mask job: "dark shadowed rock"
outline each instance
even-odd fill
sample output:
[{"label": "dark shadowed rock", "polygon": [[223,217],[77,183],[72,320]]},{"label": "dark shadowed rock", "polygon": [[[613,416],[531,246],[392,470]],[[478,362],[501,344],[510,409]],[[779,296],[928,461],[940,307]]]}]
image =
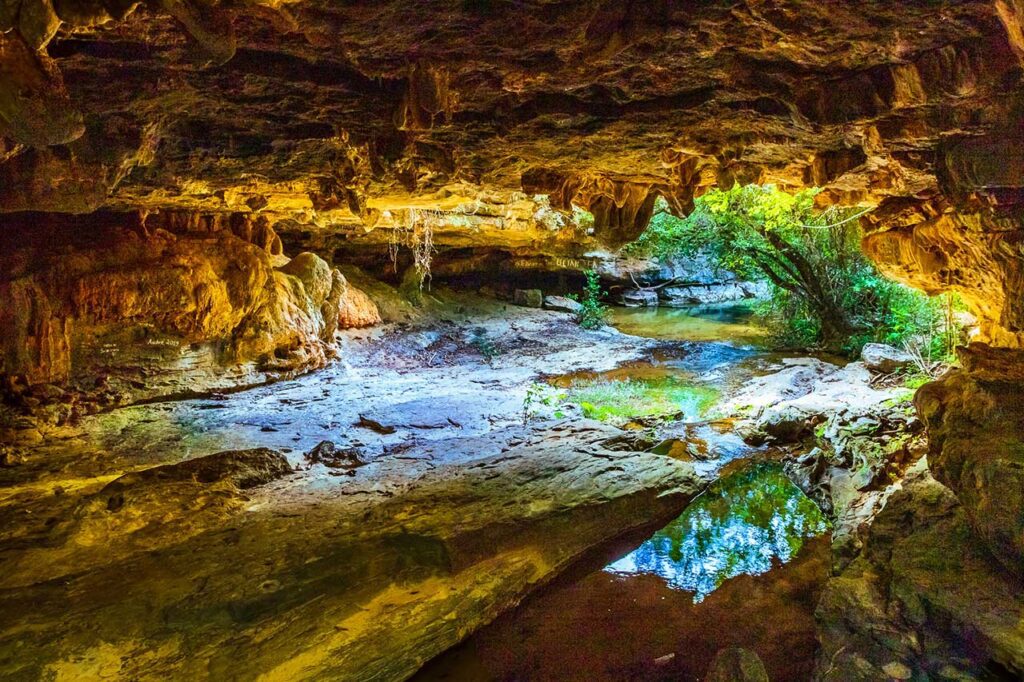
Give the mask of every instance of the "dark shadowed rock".
[{"label": "dark shadowed rock", "polygon": [[[1020,626],[1020,615],[1024,610],[1024,585],[993,560],[984,542],[972,531],[964,509],[950,491],[932,478],[923,459],[908,475],[901,490],[896,491],[874,521],[860,556],[828,584],[816,611],[821,647],[815,679],[831,682],[854,682],[899,679],[1019,679],[1024,673],[1024,631]],[[985,677],[1000,669],[1004,677]]]},{"label": "dark shadowed rock", "polygon": [[123,475],[111,483],[103,491],[108,493],[121,492],[169,483],[188,482],[207,484],[229,482],[242,490],[267,483],[290,473],[292,469],[283,454],[267,448],[256,448],[248,450],[228,451],[191,459],[175,464],[169,464]]},{"label": "dark shadowed rock", "polygon": [[743,648],[731,647],[718,652],[711,664],[705,682],[769,682],[769,678],[764,665],[756,653]]},{"label": "dark shadowed rock", "polygon": [[949,373],[938,381],[926,385],[919,390],[914,402],[929,432],[929,458],[934,476],[957,495],[971,524],[1007,569],[1024,576],[1024,404],[1024,352],[973,346],[961,355],[964,367]]},{"label": "dark shadowed rock", "polygon": [[517,289],[514,293],[514,304],[531,308],[541,308],[544,302],[544,298],[541,290],[537,289]]},{"label": "dark shadowed rock", "polygon": [[342,449],[331,441],[322,441],[303,456],[311,464],[322,464],[329,468],[340,468],[349,469],[362,466],[368,463],[368,459],[363,452],[355,448]]}]

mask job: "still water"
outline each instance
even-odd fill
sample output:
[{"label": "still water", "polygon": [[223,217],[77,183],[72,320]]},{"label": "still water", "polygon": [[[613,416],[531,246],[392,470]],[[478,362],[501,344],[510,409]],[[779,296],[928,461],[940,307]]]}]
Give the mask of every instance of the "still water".
[{"label": "still water", "polygon": [[740,303],[727,306],[683,309],[663,308],[631,308],[617,307],[609,309],[608,322],[620,331],[632,335],[667,340],[705,342],[727,342],[734,345],[755,347],[763,345],[766,340],[766,330],[755,321],[752,304]]},{"label": "still water", "polygon": [[773,680],[809,680],[815,652],[814,609],[827,576],[829,561],[828,524],[819,509],[772,463],[748,462],[714,484],[676,519],[629,552],[606,565],[551,586],[462,645],[432,662],[416,679],[474,681],[519,680],[702,680],[714,655],[723,647],[740,646],[757,652]]},{"label": "still water", "polygon": [[818,507],[797,488],[775,464],[753,463],[715,483],[707,492],[692,503],[682,515],[623,558],[607,566],[604,570],[617,575],[653,575],[662,578],[668,587],[692,593],[694,602],[699,604],[727,580],[743,574],[754,576],[766,573],[778,565],[788,563],[799,553],[808,538],[820,536],[827,531],[827,522]]}]

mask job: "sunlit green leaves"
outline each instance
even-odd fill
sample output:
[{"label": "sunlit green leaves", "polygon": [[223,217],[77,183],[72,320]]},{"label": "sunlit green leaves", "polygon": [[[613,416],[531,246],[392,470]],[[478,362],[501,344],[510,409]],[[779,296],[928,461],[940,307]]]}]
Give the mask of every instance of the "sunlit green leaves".
[{"label": "sunlit green leaves", "polygon": [[695,201],[694,211],[683,219],[670,215],[667,204],[659,201],[649,229],[629,250],[666,259],[707,254],[718,268],[744,279],[769,280],[775,289],[771,303],[761,308],[781,346],[806,348],[821,345],[855,355],[866,342],[877,341],[898,345],[919,341],[932,353],[948,355],[956,338],[943,313],[947,305],[884,278],[860,251],[859,210],[834,206],[821,211],[814,203],[821,190],[810,189],[791,194],[771,185],[734,186],[728,189],[713,189]]}]

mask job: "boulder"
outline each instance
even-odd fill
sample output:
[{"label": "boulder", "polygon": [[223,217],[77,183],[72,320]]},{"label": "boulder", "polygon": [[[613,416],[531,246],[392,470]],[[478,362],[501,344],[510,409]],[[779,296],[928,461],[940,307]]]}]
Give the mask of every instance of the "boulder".
[{"label": "boulder", "polygon": [[914,361],[912,356],[905,351],[886,344],[876,343],[869,343],[864,346],[861,353],[861,360],[868,369],[876,373],[887,374],[912,366]]},{"label": "boulder", "polygon": [[513,301],[517,305],[532,308],[541,308],[543,305],[544,298],[541,290],[537,289],[515,289]]},{"label": "boulder", "polygon": [[582,309],[582,305],[578,301],[562,296],[546,296],[543,300],[543,307],[549,310],[574,314],[578,313]]},{"label": "boulder", "polygon": [[621,301],[624,306],[633,308],[642,307],[657,307],[659,304],[659,297],[657,292],[653,290],[633,289],[622,292]]},{"label": "boulder", "polygon": [[776,443],[793,443],[810,434],[813,426],[812,420],[816,415],[812,412],[790,403],[781,403],[778,405],[768,408],[757,422],[758,429],[773,438]]},{"label": "boulder", "polygon": [[825,682],[871,682],[896,679],[930,680],[1020,679],[1024,673],[1024,632],[1019,623],[1024,608],[1024,592],[1020,582],[994,562],[984,542],[972,532],[964,509],[949,490],[933,479],[923,458],[909,473],[874,520],[859,556],[827,584],[816,611],[820,648],[814,680]]},{"label": "boulder", "polygon": [[338,328],[342,329],[363,328],[382,323],[381,314],[376,303],[366,293],[347,282],[339,300]]}]

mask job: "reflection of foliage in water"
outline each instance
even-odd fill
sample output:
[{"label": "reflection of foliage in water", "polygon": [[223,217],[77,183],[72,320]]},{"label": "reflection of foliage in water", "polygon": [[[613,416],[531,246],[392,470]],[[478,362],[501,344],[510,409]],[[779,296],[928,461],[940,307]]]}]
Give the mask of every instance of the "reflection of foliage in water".
[{"label": "reflection of foliage in water", "polygon": [[609,309],[609,323],[620,331],[637,336],[666,340],[704,342],[720,342],[732,345],[747,346],[764,344],[766,329],[755,319],[753,304],[744,302],[705,308],[629,308],[615,307]]},{"label": "reflection of foliage in water", "polygon": [[694,602],[700,602],[729,578],[742,574],[758,575],[770,571],[775,560],[785,563],[797,555],[806,539],[827,532],[828,524],[820,510],[773,464],[758,462],[720,480],[686,509],[682,515],[630,554],[607,567],[608,572],[623,574],[653,574],[661,577],[673,588],[694,592]]}]

